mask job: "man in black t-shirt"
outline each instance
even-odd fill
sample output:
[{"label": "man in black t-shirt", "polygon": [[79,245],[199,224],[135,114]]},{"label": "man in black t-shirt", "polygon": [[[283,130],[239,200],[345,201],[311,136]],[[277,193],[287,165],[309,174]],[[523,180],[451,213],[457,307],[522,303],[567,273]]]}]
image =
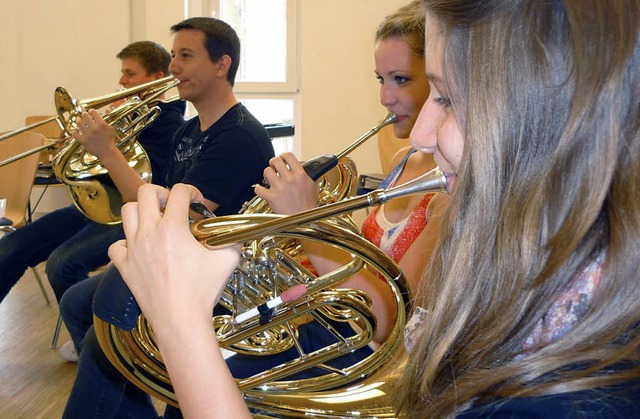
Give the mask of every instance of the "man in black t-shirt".
[{"label": "man in black t-shirt", "polygon": [[[174,38],[170,71],[181,82],[178,86],[180,97],[193,103],[199,115],[186,123],[177,131],[173,141],[173,152],[167,168],[166,186],[171,187],[177,183],[191,184],[200,190],[205,198],[203,204],[211,211],[218,215],[237,213],[244,202],[254,196],[252,185],[262,182],[264,169],[274,154],[270,139],[262,124],[236,99],[232,89],[238,67],[240,47],[239,39],[232,27],[217,19],[200,17],[188,19],[172,27]],[[110,268],[103,275],[94,277],[69,289],[62,301],[62,307],[82,307],[86,309],[63,317],[73,339],[81,349],[76,380],[65,409],[64,417],[114,417],[120,415],[132,417],[157,417],[156,413],[148,395],[124,378],[106,358],[99,345],[92,324],[91,302],[100,283],[108,284],[112,276],[120,276],[115,268]],[[116,166],[124,164],[113,151],[99,144],[109,144],[103,138],[113,134],[96,112],[82,114],[86,127],[80,127],[77,138],[96,142],[95,153],[107,164]],[[96,297],[96,304],[115,305],[128,302]],[[96,310],[110,311],[110,307],[96,307]]]},{"label": "man in black t-shirt", "polygon": [[[0,239],[0,302],[7,295],[12,287],[21,278],[28,267],[47,261],[46,272],[58,302],[69,287],[87,278],[90,272],[109,262],[107,251],[112,243],[125,237],[121,225],[107,225],[90,220],[73,205],[49,213]],[[137,139],[149,156],[152,172],[152,182],[163,186],[174,132],[184,121],[185,101],[176,101],[160,105],[161,111],[158,119],[141,131]],[[126,88],[133,87],[165,77],[169,74],[170,54],[165,48],[151,41],[140,41],[127,46],[116,55],[121,61],[121,77],[119,83]],[[115,169],[108,172],[111,177],[118,177]],[[135,185],[143,181],[136,175]],[[122,154],[116,149],[122,159]]]}]

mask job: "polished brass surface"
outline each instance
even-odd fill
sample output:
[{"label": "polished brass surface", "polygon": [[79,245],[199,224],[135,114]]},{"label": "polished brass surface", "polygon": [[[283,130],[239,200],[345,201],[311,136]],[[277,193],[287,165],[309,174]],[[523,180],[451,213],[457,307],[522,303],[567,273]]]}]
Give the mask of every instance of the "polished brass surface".
[{"label": "polished brass surface", "polygon": [[[303,297],[275,309],[271,321],[261,325],[258,318],[234,325],[230,316],[215,316],[211,322],[216,329],[221,347],[237,352],[252,353],[259,357],[261,352],[274,355],[295,345],[297,327],[310,317],[321,320],[329,318],[334,321],[352,322],[359,332],[352,336],[343,336],[334,344],[311,353],[300,353],[299,357],[260,374],[237,381],[251,408],[266,408],[273,400],[270,395],[295,393],[307,395],[309,403],[314,393],[334,388],[343,387],[354,381],[370,376],[400,353],[401,333],[406,320],[406,308],[410,295],[404,275],[387,255],[354,232],[327,221],[319,221],[312,226],[296,227],[277,233],[282,236],[315,240],[342,249],[355,255],[351,263],[329,274],[316,278],[306,273],[298,276],[297,271],[304,272],[304,268],[291,259],[284,266],[271,267],[273,274],[250,276],[247,271],[255,271],[270,265],[272,260],[263,256],[270,254],[269,244],[251,244],[258,253],[250,256],[244,253],[242,262],[230,280],[236,287],[240,279],[248,281],[254,289],[262,288],[261,297],[266,293],[266,299],[295,284],[304,283],[309,291]],[[94,322],[99,340],[107,356],[125,376],[144,390],[176,406],[177,401],[151,329],[142,314],[134,331],[123,331],[95,317]],[[363,268],[366,263],[380,273],[392,291],[396,305],[397,314],[391,334],[370,356],[358,363],[342,369],[335,369],[325,363],[343,354],[369,344],[375,334],[376,322],[369,299],[362,291],[333,289],[341,281]],[[233,290],[226,289],[224,306],[239,305],[238,312],[243,312],[256,303],[251,296],[243,295],[241,302],[233,299]],[[313,378],[301,379],[288,378],[296,373],[316,366],[324,369],[325,373]],[[242,215],[257,221],[263,219],[277,219],[282,217],[271,214]],[[279,256],[273,255],[273,261],[279,261]],[[300,414],[308,408],[300,406]],[[278,337],[284,333],[284,340]],[[298,270],[291,270],[292,265]]]},{"label": "polished brass surface", "polygon": [[151,182],[151,166],[147,154],[136,140],[138,133],[159,116],[160,109],[157,105],[162,95],[178,84],[177,78],[167,77],[149,83],[96,98],[85,100],[76,100],[62,87],[58,87],[55,92],[56,116],[2,135],[0,141],[30,130],[49,122],[56,121],[63,133],[60,139],[48,144],[28,151],[0,162],[0,167],[45,149],[61,147],[60,151],[55,155],[52,161],[54,172],[59,181],[69,186],[73,202],[81,212],[94,221],[106,224],[116,224],[120,222],[121,196],[105,169],[95,156],[87,152],[71,135],[71,131],[76,128],[82,113],[90,109],[100,109],[123,100],[122,104],[107,111],[103,116],[106,122],[116,129],[116,145],[139,176],[146,182]]},{"label": "polished brass surface", "polygon": [[[378,133],[382,128],[390,124],[397,122],[398,118],[394,113],[389,112],[383,120],[377,125],[373,127],[336,155],[336,166],[322,177],[319,181],[320,194],[319,195],[319,206],[339,201],[354,194],[355,183],[357,179],[357,171],[354,163],[347,156],[351,152]],[[271,212],[269,205],[260,196],[255,196],[253,199],[245,204],[240,212],[244,214],[267,213]]]},{"label": "polished brass surface", "polygon": [[274,233],[281,230],[294,226],[307,224],[316,220],[335,216],[371,206],[379,205],[393,198],[417,193],[441,191],[446,191],[446,179],[438,167],[437,167],[432,170],[404,184],[385,190],[379,189],[360,196],[350,198],[331,204],[272,220],[266,221],[257,225],[250,224],[247,220],[240,216],[228,216],[202,220],[193,223],[191,227],[192,232],[199,241],[211,247],[224,246],[233,243],[241,243]]},{"label": "polished brass surface", "polygon": [[[389,395],[390,387],[389,380],[401,365],[397,361],[403,357],[402,334],[407,318],[407,307],[411,299],[410,291],[402,271],[384,252],[363,238],[351,228],[335,222],[335,217],[369,205],[377,205],[397,197],[417,193],[446,191],[446,179],[437,167],[416,180],[385,191],[378,190],[361,197],[347,199],[308,211],[288,216],[269,214],[241,214],[202,220],[192,224],[192,232],[200,242],[209,246],[223,246],[232,243],[244,243],[241,260],[222,295],[220,305],[230,310],[233,314],[213,317],[212,321],[221,347],[239,353],[256,355],[274,354],[296,346],[299,357],[259,374],[236,381],[249,407],[260,417],[395,417]],[[94,317],[94,323],[98,339],[108,358],[127,378],[145,391],[173,405],[178,404],[151,329],[142,314],[134,331],[125,331]],[[395,300],[396,316],[389,337],[376,348],[371,355],[354,365],[341,369],[332,368],[326,363],[344,353],[371,344],[377,325],[369,298],[362,291],[339,289],[339,283],[365,267],[373,268],[388,286]],[[278,246],[282,238],[302,239],[320,242],[352,254],[350,263],[319,277],[312,274],[293,256]],[[302,352],[297,343],[297,327],[312,319],[322,323],[326,320],[350,322],[356,332],[353,336],[340,336],[337,343],[308,354]],[[287,289],[303,283],[307,291],[302,297],[274,308],[269,322],[261,322],[258,317],[234,323],[237,315],[262,304]],[[311,368],[321,368],[325,372],[312,378],[297,379],[292,375]]]},{"label": "polished brass surface", "polygon": [[373,127],[367,132],[360,137],[349,146],[335,156],[339,158],[346,156],[374,135],[378,133],[382,128],[390,124],[397,122],[398,118],[396,114],[389,112],[383,120],[377,125]]}]

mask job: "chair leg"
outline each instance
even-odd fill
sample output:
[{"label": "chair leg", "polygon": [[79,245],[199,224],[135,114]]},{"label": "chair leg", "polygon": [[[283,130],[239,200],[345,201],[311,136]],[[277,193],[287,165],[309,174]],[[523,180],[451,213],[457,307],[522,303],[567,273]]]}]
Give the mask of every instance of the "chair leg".
[{"label": "chair leg", "polygon": [[50,305],[50,300],[47,292],[44,286],[41,276],[35,267],[31,267],[31,269],[35,277],[43,295],[47,305]]},{"label": "chair leg", "polygon": [[59,314],[52,341],[51,346],[52,349],[57,349],[58,339],[62,323],[62,318]]},{"label": "chair leg", "polygon": [[[47,305],[50,305],[50,299],[48,295],[47,291],[44,286],[41,276],[35,267],[30,267],[35,277],[45,299]],[[51,346],[52,350],[57,348],[59,335],[62,324],[62,318],[60,314],[59,314],[53,336]]]}]

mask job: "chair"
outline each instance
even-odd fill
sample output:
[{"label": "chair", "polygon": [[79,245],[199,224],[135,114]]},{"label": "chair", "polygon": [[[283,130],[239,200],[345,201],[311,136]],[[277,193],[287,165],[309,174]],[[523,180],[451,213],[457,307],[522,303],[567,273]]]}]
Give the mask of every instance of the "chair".
[{"label": "chair", "polygon": [[[60,137],[62,131],[55,121],[51,121],[32,130],[44,135],[51,143]],[[55,147],[41,152],[39,158],[41,163],[45,165],[49,165],[52,157],[57,151]],[[30,115],[25,118],[25,125],[28,126],[46,119],[50,119],[51,115]],[[52,341],[51,346],[54,350],[57,346],[59,334],[62,324],[62,318],[59,314]],[[35,275],[39,275],[35,269],[33,271]],[[39,282],[41,285],[41,279],[37,276]],[[48,305],[48,296],[46,296]]]},{"label": "chair", "polygon": [[[29,220],[28,208],[31,191],[38,167],[39,154],[35,153],[4,166],[0,167],[0,189],[0,198],[7,198],[5,217],[11,222],[1,228],[5,232],[14,230],[26,224]],[[25,151],[30,150],[43,144],[45,137],[41,134],[33,132],[25,132],[9,138],[0,142],[0,161],[17,155]],[[50,305],[50,299],[45,289],[40,275],[35,268],[31,268],[45,299],[46,303]]]},{"label": "chair", "polygon": [[[61,135],[62,131],[55,120],[49,122],[35,128],[31,131],[39,133],[45,136],[49,142],[55,142]],[[60,146],[52,147],[40,153],[40,162],[45,165],[50,165],[51,158],[58,151]],[[30,115],[25,118],[25,126],[31,125],[52,117],[52,115]]]}]

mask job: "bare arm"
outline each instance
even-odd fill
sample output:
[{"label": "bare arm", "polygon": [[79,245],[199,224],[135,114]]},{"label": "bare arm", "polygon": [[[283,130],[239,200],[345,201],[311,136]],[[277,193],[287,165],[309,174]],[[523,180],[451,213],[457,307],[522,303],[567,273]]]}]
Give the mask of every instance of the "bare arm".
[{"label": "bare arm", "polygon": [[[195,240],[188,226],[189,203],[196,200],[202,201],[202,195],[192,186],[177,184],[170,193],[166,189],[153,185],[145,185],[140,188],[137,203],[128,203],[123,208],[123,225],[127,240],[117,242],[110,247],[109,254],[152,326],[161,352],[185,417],[205,418],[250,417],[248,410],[221,354],[211,323],[211,312],[239,258],[239,251],[233,247],[211,251]],[[166,207],[163,215],[160,207]]]},{"label": "bare arm", "polygon": [[[442,217],[448,203],[448,195],[439,193],[432,198],[427,208],[427,223],[425,227],[408,249],[398,264],[406,277],[411,291],[415,293],[423,276],[427,266],[437,245],[438,235]],[[342,288],[360,289],[368,294],[372,299],[373,308],[379,320],[386,319],[386,323],[380,320],[375,340],[379,342],[384,341],[390,331],[390,326],[395,317],[395,304],[388,286],[372,270],[363,270],[338,285]],[[318,273],[322,274],[335,269],[349,261],[350,257],[343,252],[332,247],[313,242],[303,242],[305,251]]]}]

